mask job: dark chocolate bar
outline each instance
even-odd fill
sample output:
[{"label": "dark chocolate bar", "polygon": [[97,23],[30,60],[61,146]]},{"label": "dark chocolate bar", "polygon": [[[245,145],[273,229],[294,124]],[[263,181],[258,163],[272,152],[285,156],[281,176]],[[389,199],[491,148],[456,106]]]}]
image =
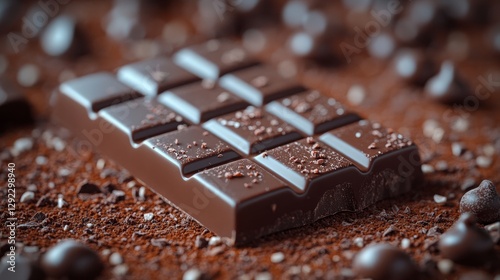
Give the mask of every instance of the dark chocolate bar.
[{"label": "dark chocolate bar", "polygon": [[[268,65],[259,64],[235,42],[226,40],[213,41],[183,49],[174,56],[173,60],[163,57],[127,65],[118,70],[118,79],[111,74],[99,73],[66,82],[59,87],[53,110],[55,119],[81,136],[81,145],[92,144],[144,182],[156,192],[214,232],[237,243],[242,243],[270,233],[304,225],[340,211],[358,211],[380,200],[404,193],[421,177],[420,161],[417,146],[401,135],[376,123],[365,120],[333,98],[303,87],[294,80],[282,77]],[[145,69],[160,69],[161,74],[152,74]],[[202,82],[194,76],[205,78]]]}]

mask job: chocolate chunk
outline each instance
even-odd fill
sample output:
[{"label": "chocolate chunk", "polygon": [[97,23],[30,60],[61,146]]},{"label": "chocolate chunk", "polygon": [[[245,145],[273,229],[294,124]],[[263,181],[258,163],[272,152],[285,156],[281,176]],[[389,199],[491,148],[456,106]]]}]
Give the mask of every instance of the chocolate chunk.
[{"label": "chocolate chunk", "polygon": [[218,165],[239,158],[239,155],[231,149],[228,145],[211,134],[198,127],[188,127],[188,128],[162,135],[146,141],[146,144],[158,153],[166,156],[174,162],[182,172],[185,175]]},{"label": "chocolate chunk", "polygon": [[4,130],[10,127],[21,125],[29,124],[33,122],[32,108],[28,101],[5,79],[0,79],[0,119],[2,120],[0,123],[0,133]]},{"label": "chocolate chunk", "polygon": [[99,187],[96,185],[87,181],[84,181],[79,185],[77,189],[77,193],[78,195],[83,194],[97,194],[102,193]]},{"label": "chocolate chunk", "polygon": [[401,49],[397,54],[394,59],[394,67],[397,74],[399,76],[411,84],[419,86],[424,86],[428,79],[432,77],[436,72],[435,66],[432,60],[428,56],[424,55],[421,51],[412,49]]},{"label": "chocolate chunk", "polygon": [[327,97],[315,90],[310,90],[272,102],[266,106],[266,110],[279,117],[285,121],[291,124],[306,134],[311,135],[324,132],[359,120],[360,118],[357,114],[347,109],[338,101],[331,97]]},{"label": "chocolate chunk", "polygon": [[396,43],[392,35],[388,33],[382,33],[372,38],[368,44],[367,49],[369,54],[373,57],[381,59],[385,59],[392,55],[396,47]]},{"label": "chocolate chunk", "polygon": [[[160,101],[184,116],[188,120],[196,124],[198,124],[209,119],[245,108],[248,104],[241,98],[219,87],[209,80],[204,80],[206,81],[193,83],[182,87],[175,88],[164,93],[159,96]],[[196,94],[202,92],[204,94]]]},{"label": "chocolate chunk", "polygon": [[330,46],[329,36],[325,36],[325,34],[317,35],[316,36],[303,31],[299,31],[291,35],[288,41],[288,47],[290,51],[295,57],[314,60],[319,61],[327,59],[331,54],[332,50]]},{"label": "chocolate chunk", "polygon": [[460,212],[462,213],[469,212],[475,215],[479,223],[485,224],[489,224],[500,220],[500,197],[496,190],[495,185],[491,181],[487,180],[483,180],[480,185],[476,188],[469,191],[462,196],[460,203]]},{"label": "chocolate chunk", "polygon": [[123,66],[117,71],[117,76],[120,81],[141,93],[145,95],[155,96],[164,91],[176,87],[198,80],[197,77],[174,64],[169,58],[163,56],[146,60]]},{"label": "chocolate chunk", "polygon": [[[2,259],[2,262],[0,264],[0,279],[19,280],[41,280],[45,279],[45,274],[36,263],[36,262],[22,255],[16,254],[14,259],[12,263],[16,264],[12,267],[9,259]],[[9,269],[15,270],[13,271]]]},{"label": "chocolate chunk", "polygon": [[62,15],[53,19],[47,26],[43,32],[40,41],[42,49],[50,56],[75,56],[84,54],[86,50],[85,41],[83,40],[81,32],[78,27],[75,19],[67,15]]},{"label": "chocolate chunk", "polygon": [[246,154],[254,154],[295,140],[301,138],[301,135],[290,126],[274,116],[261,109],[250,106],[244,110],[235,112],[209,121],[203,125],[204,128],[223,139],[242,152]]},{"label": "chocolate chunk", "polygon": [[481,265],[493,259],[494,249],[493,241],[487,231],[477,226],[475,217],[470,213],[463,213],[457,222],[441,236],[438,245],[439,249],[443,258],[449,259],[457,263],[465,265]]},{"label": "chocolate chunk", "polygon": [[249,68],[225,75],[220,80],[220,85],[244,99],[255,106],[260,106],[273,100],[293,94],[304,90],[304,87],[297,83],[295,79],[287,78],[282,77],[279,73],[269,66],[256,66]]},{"label": "chocolate chunk", "polygon": [[467,84],[458,74],[453,63],[449,61],[445,61],[441,66],[439,73],[428,80],[425,86],[425,92],[428,97],[432,99],[440,102],[445,104],[449,104],[463,102],[466,97],[472,94],[471,90]]},{"label": "chocolate chunk", "polygon": [[189,47],[181,50],[174,55],[174,62],[188,71],[204,79],[215,80],[226,73],[244,68],[257,64],[256,60],[252,58],[242,46],[234,41],[226,39],[214,39],[205,43]]},{"label": "chocolate chunk", "polygon": [[73,240],[64,240],[49,249],[41,258],[41,266],[48,276],[56,278],[81,279],[96,279],[101,273],[104,268],[104,266],[97,252],[94,251],[85,245]]},{"label": "chocolate chunk", "polygon": [[373,244],[366,247],[359,252],[354,258],[352,266],[355,273],[358,277],[376,280],[416,279],[420,279],[419,274],[419,269],[408,254],[401,250],[388,244],[380,243],[382,244]]},{"label": "chocolate chunk", "polygon": [[100,113],[107,121],[114,124],[128,134],[132,141],[140,141],[163,133],[172,131],[177,129],[178,126],[185,123],[183,118],[160,103],[154,98],[140,98],[104,109]]},{"label": "chocolate chunk", "polygon": [[83,107],[90,111],[96,112],[106,107],[140,97],[141,95],[135,92],[121,83],[112,75],[108,73],[102,72],[68,81],[60,85],[59,90],[64,93],[69,97],[80,103]]}]

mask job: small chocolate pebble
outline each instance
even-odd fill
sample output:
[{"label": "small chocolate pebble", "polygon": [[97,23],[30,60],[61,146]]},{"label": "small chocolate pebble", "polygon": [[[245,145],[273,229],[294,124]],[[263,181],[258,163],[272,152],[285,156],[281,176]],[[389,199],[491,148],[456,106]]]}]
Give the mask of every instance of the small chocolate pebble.
[{"label": "small chocolate pebble", "polygon": [[42,268],[48,276],[59,279],[96,279],[101,273],[104,267],[104,266],[98,254],[87,246],[74,240],[64,240],[52,247],[42,256],[41,263]]},{"label": "small chocolate pebble", "polygon": [[500,220],[500,197],[497,192],[495,186],[491,181],[487,180],[483,180],[480,185],[476,188],[469,191],[464,194],[460,202],[460,212],[462,213],[469,212],[473,214],[477,217],[477,222],[484,224],[488,224],[493,223]]},{"label": "small chocolate pebble", "polygon": [[369,278],[373,280],[383,279],[388,280],[405,279],[407,280],[419,278],[419,272],[417,267],[408,254],[401,250],[389,244],[383,243],[367,246],[357,254],[354,258],[352,266],[354,272],[358,277],[365,278]]},{"label": "small chocolate pebble", "polygon": [[477,226],[475,216],[470,213],[464,213],[454,225],[446,232],[441,236],[438,245],[442,257],[453,261],[459,264],[475,266],[483,264],[492,259],[494,252],[493,242],[489,234],[483,229]]},{"label": "small chocolate pebble", "polygon": [[84,181],[79,185],[77,190],[77,194],[97,194],[102,193],[101,189],[96,185],[95,184]]},{"label": "small chocolate pebble", "polygon": [[[41,280],[45,279],[45,275],[43,271],[37,266],[35,262],[24,256],[16,254],[14,262],[12,262],[16,265],[12,266],[9,262],[9,258],[1,260],[3,261],[0,264],[0,279],[17,280]],[[12,269],[13,268],[15,272],[11,272],[13,271],[8,269]]]},{"label": "small chocolate pebble", "polygon": [[446,104],[450,104],[463,102],[465,98],[471,94],[471,90],[465,82],[457,73],[456,68],[451,61],[445,61],[441,66],[439,73],[428,80],[425,86],[425,91],[427,96],[432,99],[440,102]]}]

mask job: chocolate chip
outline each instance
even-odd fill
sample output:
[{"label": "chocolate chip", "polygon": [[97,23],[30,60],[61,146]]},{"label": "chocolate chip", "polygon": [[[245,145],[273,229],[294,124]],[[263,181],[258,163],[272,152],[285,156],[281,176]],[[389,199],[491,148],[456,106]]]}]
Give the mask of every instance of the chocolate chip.
[{"label": "chocolate chip", "polygon": [[381,279],[419,279],[419,272],[417,267],[408,254],[392,245],[382,243],[380,244],[373,244],[366,247],[355,256],[352,264],[353,270],[358,277],[369,278],[374,280]]},{"label": "chocolate chip", "polygon": [[104,267],[104,266],[98,254],[87,246],[74,240],[64,240],[49,249],[41,258],[41,266],[48,276],[56,278],[77,279],[96,279],[101,273]]},{"label": "chocolate chip", "polygon": [[470,212],[476,216],[479,223],[486,224],[492,223],[500,220],[500,197],[497,192],[495,186],[491,181],[487,180],[483,180],[480,185],[476,188],[469,191],[465,193],[460,202],[460,213]]},{"label": "chocolate chip", "polygon": [[396,47],[396,43],[392,35],[388,33],[383,33],[379,35],[372,38],[369,43],[367,47],[368,53],[373,57],[380,59],[385,59],[389,57],[394,51]]},{"label": "chocolate chip", "polygon": [[459,76],[457,72],[455,67],[451,61],[445,61],[441,66],[439,73],[428,80],[425,86],[425,92],[428,97],[432,99],[440,102],[446,104],[450,104],[462,102],[466,97],[471,95],[471,90],[464,80]]},{"label": "chocolate chip", "polygon": [[406,81],[411,84],[419,86],[424,86],[428,79],[433,76],[437,72],[436,67],[433,61],[427,56],[422,52],[418,50],[408,49],[401,49],[397,54],[394,59],[394,67],[397,74]]},{"label": "chocolate chip", "polygon": [[315,36],[301,31],[293,34],[290,38],[288,42],[288,47],[290,51],[295,57],[299,58],[317,60],[317,61],[328,58],[330,51],[327,43],[328,39],[324,36]]},{"label": "chocolate chip", "polygon": [[53,19],[43,32],[40,41],[42,48],[47,54],[52,56],[77,55],[84,53],[85,47],[75,19],[66,15],[62,15],[54,19]]},{"label": "chocolate chip", "polygon": [[469,213],[464,213],[454,225],[446,232],[441,236],[438,245],[442,257],[449,259],[457,263],[467,265],[480,265],[485,263],[492,259],[494,251],[493,247],[494,245],[488,233],[483,229],[477,226],[475,217]]},{"label": "chocolate chip", "polygon": [[205,238],[201,236],[197,236],[195,242],[195,247],[199,249],[204,248],[208,246],[208,240]]}]

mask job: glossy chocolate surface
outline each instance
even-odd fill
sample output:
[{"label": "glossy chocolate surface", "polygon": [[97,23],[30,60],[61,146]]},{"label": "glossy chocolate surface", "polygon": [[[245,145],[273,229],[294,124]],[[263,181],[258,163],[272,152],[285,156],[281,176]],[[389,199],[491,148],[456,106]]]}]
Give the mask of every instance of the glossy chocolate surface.
[{"label": "glossy chocolate surface", "polygon": [[304,90],[303,86],[297,83],[297,81],[291,78],[284,78],[275,70],[271,66],[265,65],[260,65],[242,70],[223,76],[220,80],[220,85],[244,99],[255,106],[260,106],[275,99],[287,96]]},{"label": "glossy chocolate surface", "polygon": [[212,118],[242,109],[249,104],[239,97],[220,87],[209,80],[204,81],[193,83],[180,87],[175,88],[161,94],[159,100],[195,124],[206,121]]},{"label": "glossy chocolate surface", "polygon": [[96,112],[108,106],[117,104],[142,96],[121,83],[110,73],[101,72],[89,75],[82,78],[69,81],[61,85],[61,91],[71,93],[71,97],[81,104],[85,108],[94,112]]},{"label": "glossy chocolate surface", "polygon": [[198,79],[196,76],[186,71],[179,67],[166,57],[158,57],[155,58],[126,65],[120,68],[117,73],[117,76],[120,81],[133,88],[139,92],[145,95],[155,96],[168,89],[192,82]]},{"label": "glossy chocolate surface", "polygon": [[361,119],[357,114],[345,108],[342,104],[331,97],[327,97],[323,95],[318,91],[314,90],[310,90],[272,102],[266,106],[266,110],[270,112],[296,127],[304,133],[311,135],[324,132],[347,124]]},{"label": "glossy chocolate surface", "polygon": [[226,73],[254,65],[258,62],[249,55],[247,51],[239,44],[229,39],[213,39],[201,44],[185,48],[176,53],[173,59],[180,66],[198,76],[205,79],[215,80]]},{"label": "glossy chocolate surface", "polygon": [[182,117],[160,103],[154,98],[149,98],[140,98],[104,109],[100,113],[104,119],[125,131],[130,136],[133,141],[139,141],[150,137],[177,129],[178,126],[185,123]]}]

